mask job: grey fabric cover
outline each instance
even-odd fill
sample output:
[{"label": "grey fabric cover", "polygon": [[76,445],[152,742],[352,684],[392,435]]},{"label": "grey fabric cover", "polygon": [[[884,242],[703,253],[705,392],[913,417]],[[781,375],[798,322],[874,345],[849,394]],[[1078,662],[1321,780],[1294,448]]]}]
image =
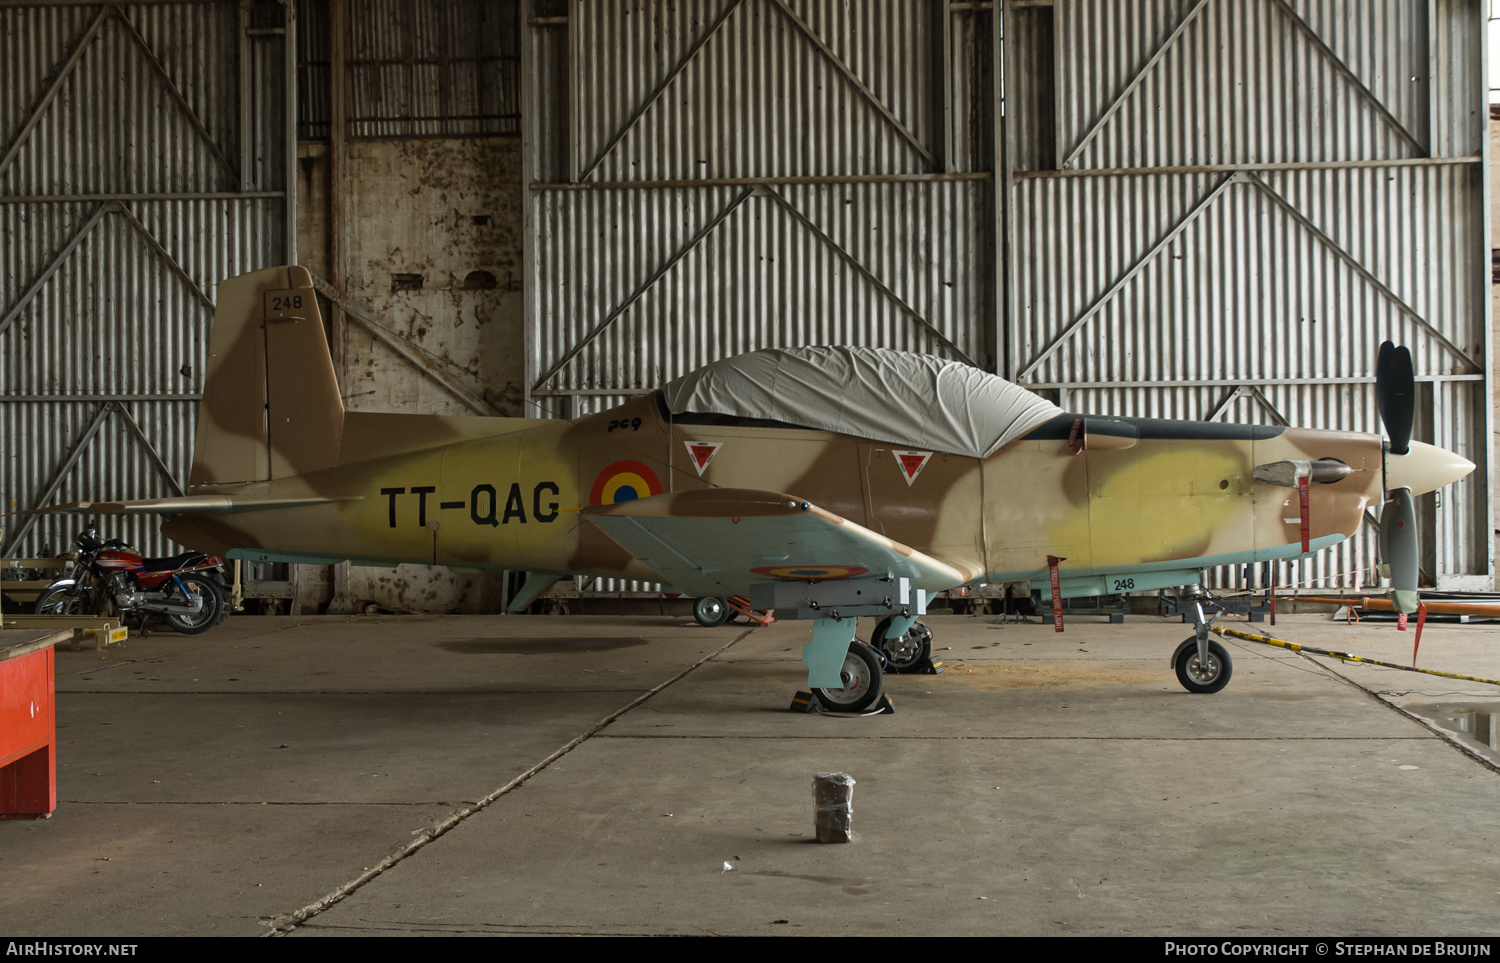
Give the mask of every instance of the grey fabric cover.
[{"label": "grey fabric cover", "polygon": [[666,403],[673,413],[712,413],[780,421],[911,447],[983,458],[1061,412],[1060,408],[1020,387],[969,365],[930,356],[882,348],[839,346],[811,346],[757,351],[715,362],[663,386]]}]

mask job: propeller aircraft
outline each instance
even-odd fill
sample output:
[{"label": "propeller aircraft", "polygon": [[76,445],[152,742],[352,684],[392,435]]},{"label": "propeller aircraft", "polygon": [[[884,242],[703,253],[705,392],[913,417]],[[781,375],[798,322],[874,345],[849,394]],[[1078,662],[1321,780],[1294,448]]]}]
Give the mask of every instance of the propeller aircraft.
[{"label": "propeller aircraft", "polygon": [[[369,413],[343,407],[308,271],[279,266],[224,281],[219,290],[188,495],[61,505],[35,511],[164,514],[164,534],[194,549],[250,561],[445,565],[461,573],[500,568],[530,573],[511,610],[521,611],[560,578],[575,574],[655,580],[694,597],[748,596],[753,606],[814,623],[802,657],[819,700],[835,710],[863,711],[880,695],[882,663],[909,668],[927,655],[932,634],[918,621],[933,594],[983,582],[1041,581],[1044,598],[1110,594],[1198,584],[1203,568],[1302,557],[1351,537],[1372,505],[1383,504],[1381,543],[1399,609],[1417,606],[1418,550],[1413,498],[1466,476],[1474,464],[1453,453],[1411,440],[1414,383],[1409,353],[1386,343],[1376,366],[1379,410],[1389,436],[1268,426],[1076,415],[993,375],[956,362],[878,348],[812,347],[759,351],[719,361],[609,411],[569,420]],[[1216,692],[1229,682],[1229,654],[1201,627],[1172,657],[1178,678],[1191,692]],[[854,639],[861,616],[879,618],[870,646]]]}]

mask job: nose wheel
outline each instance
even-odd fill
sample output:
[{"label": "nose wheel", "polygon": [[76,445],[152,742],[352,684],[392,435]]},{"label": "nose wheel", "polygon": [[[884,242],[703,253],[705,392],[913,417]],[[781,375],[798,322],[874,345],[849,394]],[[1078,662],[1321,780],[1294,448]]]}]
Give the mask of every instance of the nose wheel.
[{"label": "nose wheel", "polygon": [[1173,661],[1177,677],[1185,689],[1194,694],[1211,694],[1220,691],[1229,683],[1232,673],[1232,662],[1226,649],[1216,641],[1208,641],[1206,658],[1200,658],[1197,636],[1186,639],[1176,651]]}]

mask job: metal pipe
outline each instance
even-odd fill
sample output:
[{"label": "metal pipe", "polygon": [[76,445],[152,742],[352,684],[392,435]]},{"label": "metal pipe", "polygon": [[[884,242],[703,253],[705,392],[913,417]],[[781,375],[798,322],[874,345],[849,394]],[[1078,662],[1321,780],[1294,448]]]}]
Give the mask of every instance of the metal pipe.
[{"label": "metal pipe", "polygon": [[275,199],[284,197],[286,191],[271,191],[221,192],[171,193],[115,193],[63,195],[0,195],[0,204],[59,203],[74,203],[94,201],[131,201],[176,200],[187,201],[210,200],[240,200]]},{"label": "metal pipe", "polygon": [[668,180],[565,183],[531,183],[529,188],[532,192],[567,191],[633,190],[758,186],[805,185],[828,185],[874,183],[907,183],[953,181],[990,180],[993,175],[987,171],[973,172],[795,176],[773,177],[679,179]]},{"label": "metal pipe", "polygon": [[298,264],[297,235],[298,227],[296,190],[297,152],[298,143],[297,132],[298,107],[297,102],[296,3],[283,3],[285,33],[283,39],[283,91],[284,167],[283,174],[285,193],[283,236],[284,240],[284,264]]},{"label": "metal pipe", "polygon": [[1035,170],[1015,171],[1015,177],[1035,179],[1078,177],[1108,177],[1249,172],[1342,170],[1479,165],[1484,163],[1480,154],[1457,156],[1406,158],[1392,158],[1336,161],[1270,162],[1261,163],[1148,166],[1120,168],[1093,168],[1062,170]]}]

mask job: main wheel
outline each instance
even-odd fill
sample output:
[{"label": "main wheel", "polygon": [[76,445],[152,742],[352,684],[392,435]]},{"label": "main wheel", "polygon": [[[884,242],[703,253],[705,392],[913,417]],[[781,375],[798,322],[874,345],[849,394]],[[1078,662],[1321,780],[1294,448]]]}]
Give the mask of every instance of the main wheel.
[{"label": "main wheel", "polygon": [[55,585],[47,589],[39,596],[34,604],[33,613],[40,615],[81,615],[88,614],[88,589],[77,585]]},{"label": "main wheel", "polygon": [[932,630],[920,621],[914,623],[904,636],[897,638],[886,638],[893,620],[890,616],[879,622],[873,632],[870,645],[885,653],[888,668],[897,673],[906,673],[914,670],[931,652]]},{"label": "main wheel", "polygon": [[729,617],[731,611],[724,599],[716,597],[706,597],[697,599],[694,604],[693,613],[695,620],[704,627],[716,627],[725,623]]},{"label": "main wheel", "polygon": [[1189,692],[1197,694],[1211,694],[1221,690],[1229,683],[1232,673],[1232,662],[1226,649],[1216,641],[1209,641],[1207,664],[1200,662],[1196,640],[1190,637],[1180,649],[1175,660],[1176,674],[1180,682]]},{"label": "main wheel", "polygon": [[[201,574],[189,573],[177,577],[186,588],[190,597],[200,598],[203,603],[198,612],[192,615],[167,613],[162,616],[168,627],[182,634],[200,634],[211,628],[218,622],[223,606],[223,599],[213,580]],[[177,595],[176,586],[172,585],[173,595]]]},{"label": "main wheel", "polygon": [[823,705],[833,711],[844,712],[862,712],[875,702],[882,690],[882,675],[878,655],[867,645],[855,639],[850,645],[840,672],[845,687],[839,689],[817,688],[814,692]]}]

